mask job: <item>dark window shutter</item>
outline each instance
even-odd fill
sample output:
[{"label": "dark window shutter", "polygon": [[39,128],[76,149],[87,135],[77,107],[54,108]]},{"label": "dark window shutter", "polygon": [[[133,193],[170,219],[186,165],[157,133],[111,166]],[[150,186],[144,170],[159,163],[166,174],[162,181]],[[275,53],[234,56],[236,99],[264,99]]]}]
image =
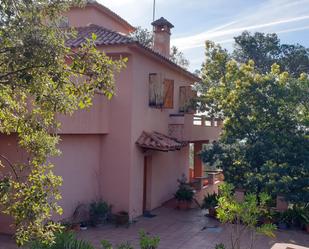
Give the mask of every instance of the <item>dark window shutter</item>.
[{"label": "dark window shutter", "polygon": [[196,92],[192,90],[192,87],[190,86],[181,86],[179,89],[179,110],[180,112],[191,113],[195,113],[195,111],[192,107],[191,105],[191,101],[195,96],[196,98]]},{"label": "dark window shutter", "polygon": [[159,75],[154,73],[153,74],[149,74],[149,106],[159,108],[157,107],[162,107],[163,103],[163,89],[161,80]]}]

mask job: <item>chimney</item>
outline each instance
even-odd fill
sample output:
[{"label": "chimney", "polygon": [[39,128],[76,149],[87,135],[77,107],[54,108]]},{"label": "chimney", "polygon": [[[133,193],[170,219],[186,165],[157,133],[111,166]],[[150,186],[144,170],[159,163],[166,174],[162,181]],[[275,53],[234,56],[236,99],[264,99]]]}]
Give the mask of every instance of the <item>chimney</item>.
[{"label": "chimney", "polygon": [[153,25],[154,29],[154,43],[153,48],[155,51],[168,58],[170,57],[170,42],[171,30],[174,26],[168,21],[165,18],[161,17],[161,18],[151,23]]}]

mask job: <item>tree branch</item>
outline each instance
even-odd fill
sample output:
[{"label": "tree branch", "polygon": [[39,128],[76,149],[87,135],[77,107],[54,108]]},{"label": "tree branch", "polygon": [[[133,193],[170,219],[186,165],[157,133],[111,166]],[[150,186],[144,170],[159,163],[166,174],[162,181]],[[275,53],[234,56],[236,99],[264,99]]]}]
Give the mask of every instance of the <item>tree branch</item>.
[{"label": "tree branch", "polygon": [[19,179],[19,177],[15,169],[13,164],[12,164],[8,158],[3,155],[0,154],[0,158],[4,159],[8,164],[12,170],[17,180]]}]

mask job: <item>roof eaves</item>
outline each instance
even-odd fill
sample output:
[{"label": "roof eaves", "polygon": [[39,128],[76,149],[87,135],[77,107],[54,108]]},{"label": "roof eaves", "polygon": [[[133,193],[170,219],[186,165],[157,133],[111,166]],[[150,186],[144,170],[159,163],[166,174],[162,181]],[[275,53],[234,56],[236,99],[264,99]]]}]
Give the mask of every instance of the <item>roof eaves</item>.
[{"label": "roof eaves", "polygon": [[167,63],[171,66],[177,69],[177,70],[182,72],[186,75],[194,80],[194,81],[199,82],[202,80],[196,75],[183,68],[172,61],[166,57],[157,52],[152,49],[145,46],[136,41],[131,43],[127,45],[133,45],[148,52],[149,53],[159,59],[162,60]]}]

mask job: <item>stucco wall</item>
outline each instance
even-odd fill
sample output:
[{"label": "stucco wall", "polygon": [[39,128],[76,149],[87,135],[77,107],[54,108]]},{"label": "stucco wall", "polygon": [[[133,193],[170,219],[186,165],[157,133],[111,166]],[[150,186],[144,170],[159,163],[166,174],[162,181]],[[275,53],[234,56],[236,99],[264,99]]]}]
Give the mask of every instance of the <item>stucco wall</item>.
[{"label": "stucco wall", "polygon": [[[5,156],[11,163],[15,163],[26,162],[27,158],[27,155],[24,150],[23,150],[17,146],[17,136],[13,134],[13,135],[8,136],[6,135],[0,134],[0,151],[1,155]],[[14,229],[10,226],[12,223],[12,219],[9,217],[2,214],[0,214],[0,233],[10,234],[13,233]],[[1,159],[0,159],[3,164],[5,168],[0,167],[0,175],[9,173],[9,174],[13,175],[13,174],[5,160]]]},{"label": "stucco wall", "polygon": [[[143,55],[137,51],[132,51],[133,63],[133,70],[132,125],[131,149],[132,151],[132,164],[130,176],[130,210],[135,216],[142,214],[143,198],[144,157],[142,151],[134,144],[143,131],[156,131],[168,135],[169,113],[178,113],[179,105],[179,87],[192,84],[186,76],[170,69],[157,61]],[[150,205],[152,209],[157,207],[172,197],[177,188],[177,180],[183,173],[188,174],[189,168],[189,161],[188,146],[182,150],[177,152],[156,152],[152,155],[151,200]],[[164,78],[174,80],[174,109],[157,109],[148,107],[149,97],[149,73],[161,73]]]},{"label": "stucco wall", "polygon": [[80,204],[88,204],[92,201],[100,199],[100,183],[101,141],[104,140],[104,135],[61,135],[61,141],[58,147],[61,151],[62,155],[51,160],[55,165],[55,174],[63,177],[63,184],[60,189],[63,199],[58,203],[63,207],[64,212],[61,218],[66,218],[71,217],[76,207]]},{"label": "stucco wall", "polygon": [[64,14],[68,19],[69,23],[70,26],[75,27],[82,27],[87,26],[90,24],[95,24],[106,28],[114,31],[121,32],[125,34],[128,34],[128,29],[121,24],[119,22],[107,15],[103,12],[92,6],[88,6],[84,8],[75,8],[69,9],[71,10]]},{"label": "stucco wall", "polygon": [[188,146],[179,151],[171,152],[167,153],[159,152],[153,155],[151,168],[152,172],[151,193],[151,209],[161,206],[165,202],[173,198],[178,186],[177,180],[184,174],[188,177],[189,165],[189,151]]},{"label": "stucco wall", "polygon": [[58,132],[58,134],[107,134],[109,131],[109,121],[110,105],[110,101],[106,97],[102,95],[96,94],[93,100],[92,106],[88,108],[76,111],[72,116],[68,115],[66,116],[62,115],[58,115],[58,120],[62,123],[61,127]]},{"label": "stucco wall", "polygon": [[[132,59],[128,54],[128,61],[125,68],[116,77],[116,89],[115,96],[110,101],[109,125],[109,133],[103,141],[101,150],[102,160],[101,174],[102,178],[101,183],[101,188],[102,198],[113,205],[113,212],[122,211],[129,211],[130,172],[130,168],[132,163],[131,145],[132,105]],[[105,52],[113,52],[110,50],[105,50]]]}]

